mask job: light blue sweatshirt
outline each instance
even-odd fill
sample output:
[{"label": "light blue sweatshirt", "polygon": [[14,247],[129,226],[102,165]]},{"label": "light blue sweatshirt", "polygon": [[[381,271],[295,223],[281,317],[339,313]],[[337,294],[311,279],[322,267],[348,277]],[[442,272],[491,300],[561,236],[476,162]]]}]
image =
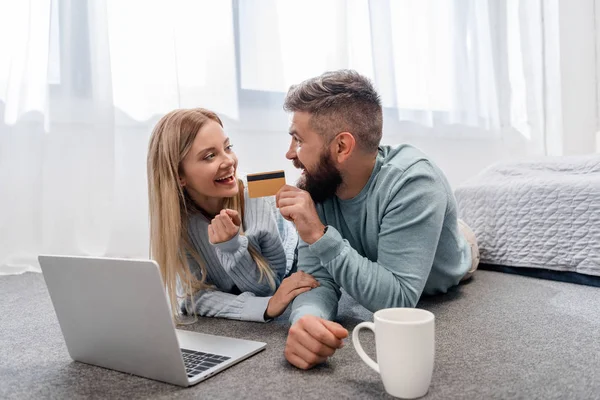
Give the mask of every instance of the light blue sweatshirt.
[{"label": "light blue sweatshirt", "polygon": [[471,249],[458,228],[456,202],[451,188],[442,171],[417,149],[408,145],[393,147],[381,146],[370,178],[360,193],[352,199],[342,200],[335,196],[317,205],[317,211],[323,224],[328,226],[327,233],[311,246],[300,240],[298,251],[298,268],[314,276],[320,283],[319,287],[298,296],[294,301],[290,320],[292,324],[302,316],[308,314],[331,320],[336,317],[341,287],[359,303],[371,311],[392,307],[414,307],[422,294],[444,293],[451,287],[457,285],[471,266]]},{"label": "light blue sweatshirt", "polygon": [[[262,254],[272,268],[277,288],[285,275],[291,268],[298,239],[296,231],[292,224],[284,220],[275,207],[274,198],[249,198],[245,189],[245,213],[244,218],[245,236],[237,235],[228,241],[214,245],[209,242],[208,235],[209,220],[201,214],[192,216],[188,222],[188,232],[193,245],[206,262],[207,275],[206,283],[214,286],[214,289],[200,291],[194,294],[193,307],[198,315],[263,322],[268,302],[274,291],[269,285],[266,278],[259,282],[260,272],[248,250],[249,243]],[[201,279],[201,269],[192,257],[188,257],[191,271]],[[191,312],[191,305],[187,302],[180,305],[183,312]],[[178,293],[183,294],[179,284]]]}]

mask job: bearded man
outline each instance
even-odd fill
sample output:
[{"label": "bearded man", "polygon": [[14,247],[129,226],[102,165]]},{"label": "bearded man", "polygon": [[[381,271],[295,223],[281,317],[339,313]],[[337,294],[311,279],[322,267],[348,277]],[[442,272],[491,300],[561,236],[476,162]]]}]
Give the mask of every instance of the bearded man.
[{"label": "bearded man", "polygon": [[277,204],[283,217],[294,222],[301,240],[298,249],[298,268],[310,274],[319,281],[320,286],[296,297],[293,304],[285,353],[286,359],[298,368],[307,369],[325,361],[342,345],[349,332],[334,321],[342,288],[360,304],[371,311],[394,307],[415,307],[422,294],[443,293],[472,275],[478,264],[479,254],[475,238],[471,230],[457,218],[457,207],[453,192],[443,172],[423,153],[409,144],[393,147],[380,145],[383,121],[381,101],[371,82],[354,71],[341,70],[327,73],[291,87],[285,99],[284,110],[293,113],[290,130],[291,144],[286,156],[303,173],[296,186],[284,186],[277,195]]}]

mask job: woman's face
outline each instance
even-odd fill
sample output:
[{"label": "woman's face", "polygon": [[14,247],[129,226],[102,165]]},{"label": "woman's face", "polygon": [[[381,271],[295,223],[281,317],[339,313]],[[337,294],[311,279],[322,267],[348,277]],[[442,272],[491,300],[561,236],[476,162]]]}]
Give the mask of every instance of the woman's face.
[{"label": "woman's face", "polygon": [[198,131],[190,150],[181,163],[182,168],[180,182],[187,190],[193,200],[200,204],[210,199],[231,197],[236,195],[239,189],[235,175],[238,161],[231,144],[222,127],[216,121],[210,120]]}]

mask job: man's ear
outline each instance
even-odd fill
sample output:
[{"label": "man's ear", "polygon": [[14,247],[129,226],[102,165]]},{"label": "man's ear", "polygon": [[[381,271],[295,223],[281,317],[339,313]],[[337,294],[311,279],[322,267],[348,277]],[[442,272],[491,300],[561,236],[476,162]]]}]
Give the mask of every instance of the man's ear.
[{"label": "man's ear", "polygon": [[356,141],[353,135],[349,132],[341,132],[333,139],[332,144],[333,147],[332,151],[334,159],[339,163],[342,163],[348,159],[352,154],[356,147]]}]

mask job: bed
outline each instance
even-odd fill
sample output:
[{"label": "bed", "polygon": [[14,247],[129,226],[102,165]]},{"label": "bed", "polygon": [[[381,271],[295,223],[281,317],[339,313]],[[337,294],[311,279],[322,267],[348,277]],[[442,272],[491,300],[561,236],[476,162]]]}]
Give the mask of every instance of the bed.
[{"label": "bed", "polygon": [[548,276],[548,270],[566,274],[583,274],[600,283],[600,154],[587,156],[565,157],[550,157],[523,162],[506,162],[493,165],[457,188],[455,192],[459,208],[459,215],[474,231],[478,239],[482,264],[500,267],[529,269],[525,274],[534,275],[539,274]]}]

